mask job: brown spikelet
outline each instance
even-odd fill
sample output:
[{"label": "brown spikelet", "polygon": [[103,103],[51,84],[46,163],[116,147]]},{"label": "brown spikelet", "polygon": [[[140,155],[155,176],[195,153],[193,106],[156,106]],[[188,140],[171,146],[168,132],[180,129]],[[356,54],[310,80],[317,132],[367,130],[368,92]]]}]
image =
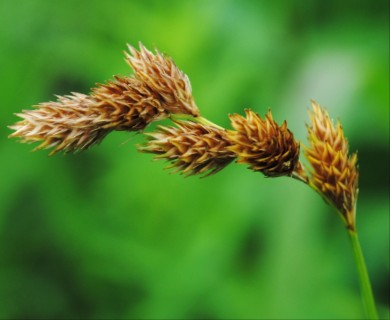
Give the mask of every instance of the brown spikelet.
[{"label": "brown spikelet", "polygon": [[131,55],[125,52],[126,56],[126,62],[133,68],[136,78],[144,82],[156,95],[161,102],[170,113],[177,113],[188,114],[196,117],[200,114],[193,98],[191,85],[188,76],[181,71],[175,64],[171,58],[164,56],[158,51],[154,54],[148,50],[140,43],[140,51],[129,45],[128,46]]},{"label": "brown spikelet", "polygon": [[358,181],[357,154],[355,153],[349,156],[348,142],[344,136],[343,130],[340,122],[338,121],[335,127],[327,111],[314,101],[312,101],[312,105],[313,111],[309,114],[310,118],[310,125],[307,126],[308,132],[309,147],[305,148],[304,153],[312,168],[310,182],[324,198],[334,206],[340,213],[348,228],[355,230],[355,208],[358,192]]},{"label": "brown spikelet", "polygon": [[265,175],[271,177],[283,176],[284,175],[291,176],[298,163],[300,145],[294,139],[293,135],[287,128],[287,123],[285,122],[280,126],[274,121],[270,109],[264,120],[256,113],[248,109],[245,110],[246,118],[236,114],[230,116],[231,123],[234,130],[228,132],[228,137],[233,144],[228,148],[235,153],[238,158],[237,162],[249,164],[249,168],[255,171],[260,171]]},{"label": "brown spikelet", "polygon": [[87,148],[99,142],[111,131],[98,126],[94,121],[98,115],[94,113],[91,108],[92,104],[97,103],[90,97],[76,92],[68,96],[59,96],[57,102],[47,102],[39,104],[34,110],[25,110],[23,113],[17,114],[22,120],[9,127],[16,131],[9,136],[20,138],[22,142],[28,143],[37,142],[42,143],[33,150],[53,148],[52,155],[60,151],[69,152],[87,149]]},{"label": "brown spikelet", "polygon": [[169,127],[159,126],[158,131],[146,134],[149,140],[145,146],[139,148],[140,151],[156,154],[156,159],[165,159],[173,163],[169,168],[176,168],[176,172],[180,172],[187,175],[191,175],[207,173],[206,176],[214,174],[221,170],[235,158],[235,154],[227,149],[230,143],[226,136],[226,131],[215,127],[187,121],[175,121],[176,127],[171,126]]}]

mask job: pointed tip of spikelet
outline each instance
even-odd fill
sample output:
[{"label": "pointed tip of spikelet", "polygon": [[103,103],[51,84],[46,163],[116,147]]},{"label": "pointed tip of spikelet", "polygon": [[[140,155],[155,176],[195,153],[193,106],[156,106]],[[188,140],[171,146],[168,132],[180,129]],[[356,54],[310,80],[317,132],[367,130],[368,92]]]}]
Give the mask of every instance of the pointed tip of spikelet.
[{"label": "pointed tip of spikelet", "polygon": [[154,92],[159,96],[167,110],[172,113],[181,114],[188,114],[197,117],[200,113],[198,108],[195,103],[192,93],[192,89],[191,84],[187,75],[179,69],[170,57],[163,55],[156,49],[154,53],[148,50],[140,41],[139,46],[139,50],[128,44],[129,52],[125,52],[125,60],[134,71],[134,76],[143,82]]}]

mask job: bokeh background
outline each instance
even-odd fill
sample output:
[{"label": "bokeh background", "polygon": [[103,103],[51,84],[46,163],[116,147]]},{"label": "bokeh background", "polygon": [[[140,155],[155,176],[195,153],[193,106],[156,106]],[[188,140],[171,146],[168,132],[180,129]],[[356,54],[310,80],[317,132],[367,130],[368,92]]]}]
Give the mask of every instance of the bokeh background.
[{"label": "bokeh background", "polygon": [[169,54],[191,79],[195,99],[204,116],[225,127],[229,127],[228,114],[250,107],[262,115],[271,107],[277,121],[287,120],[297,139],[306,142],[305,124],[311,98],[327,107],[332,117],[341,119],[352,150],[358,150],[361,175],[357,223],[381,318],[389,318],[389,1],[244,1],[100,1],[0,0],[0,87],[1,93],[0,126],[0,318],[161,319],[358,319],[363,317],[356,271],[347,235],[339,217],[308,187],[289,178],[267,179],[242,165],[232,164],[216,175],[205,179],[168,174],[165,163],[152,161],[152,156],[138,153],[134,145],[143,141],[143,136],[120,132],[111,134],[102,144],[84,153],[48,157],[46,151],[30,152],[33,147],[6,138],[12,132],[6,127],[18,120],[13,114],[40,102],[55,99],[53,94],[66,94],[73,91],[86,93],[97,83],[132,72],[122,60],[126,42],[137,46],[138,41]]}]

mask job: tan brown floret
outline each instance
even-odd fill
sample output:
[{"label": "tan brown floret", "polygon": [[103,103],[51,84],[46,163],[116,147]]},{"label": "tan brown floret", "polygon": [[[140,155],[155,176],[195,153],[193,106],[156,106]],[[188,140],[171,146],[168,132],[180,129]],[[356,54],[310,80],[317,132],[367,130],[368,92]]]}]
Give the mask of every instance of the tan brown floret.
[{"label": "tan brown floret", "polygon": [[355,153],[349,157],[348,142],[344,135],[342,127],[339,121],[335,127],[329,116],[328,112],[312,100],[313,111],[309,114],[310,118],[310,126],[307,125],[309,145],[304,151],[306,157],[312,167],[310,182],[340,213],[350,229],[355,229],[355,208],[358,192],[358,181],[357,154]]},{"label": "tan brown floret", "polygon": [[246,118],[236,114],[230,116],[231,123],[234,130],[228,131],[228,137],[232,144],[228,149],[235,153],[238,158],[237,162],[248,164],[250,169],[261,172],[265,175],[271,177],[283,176],[284,175],[291,176],[298,162],[299,156],[299,143],[295,141],[292,133],[287,128],[287,123],[285,122],[280,126],[274,121],[270,109],[264,120],[256,113],[248,109],[245,110]]},{"label": "tan brown floret", "polygon": [[181,71],[175,64],[171,58],[164,56],[157,50],[155,55],[148,50],[140,43],[140,51],[129,45],[128,47],[131,55],[125,52],[126,56],[126,62],[131,66],[135,73],[135,77],[140,80],[153,91],[163,104],[166,109],[171,113],[178,114],[176,113],[189,114],[195,117],[199,115],[199,111],[193,99],[191,85],[188,76]]},{"label": "tan brown floret", "polygon": [[225,130],[197,123],[186,121],[175,121],[176,127],[171,126],[167,127],[159,126],[158,131],[151,133],[146,133],[149,140],[145,146],[139,147],[140,151],[156,154],[156,159],[166,159],[173,164],[167,168],[176,168],[175,172],[179,172],[187,175],[191,175],[207,173],[206,176],[214,174],[221,170],[235,158],[235,154],[227,149],[230,143],[226,136]]},{"label": "tan brown floret", "polygon": [[34,142],[42,142],[34,150],[54,148],[51,154],[61,151],[68,152],[86,149],[92,145],[100,142],[110,131],[95,124],[94,120],[98,115],[92,111],[91,105],[97,103],[90,97],[76,92],[68,96],[59,96],[57,102],[46,102],[38,105],[35,110],[25,110],[23,113],[17,114],[22,120],[9,127],[16,131],[9,136],[21,138],[21,142],[31,143]]}]

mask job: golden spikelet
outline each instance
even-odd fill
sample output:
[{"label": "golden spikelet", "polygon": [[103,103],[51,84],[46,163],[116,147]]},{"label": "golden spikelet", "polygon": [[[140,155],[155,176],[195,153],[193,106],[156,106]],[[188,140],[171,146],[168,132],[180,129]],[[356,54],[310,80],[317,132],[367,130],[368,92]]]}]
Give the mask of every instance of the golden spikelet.
[{"label": "golden spikelet", "polygon": [[265,175],[271,177],[286,176],[291,176],[298,163],[300,145],[294,139],[293,134],[288,130],[286,121],[280,126],[274,121],[270,109],[264,120],[256,113],[246,108],[246,118],[236,114],[230,116],[231,123],[234,130],[228,132],[228,137],[232,144],[228,149],[235,153],[238,158],[237,162],[249,164],[249,168],[255,171],[260,171]]},{"label": "golden spikelet", "polygon": [[311,101],[313,110],[310,114],[310,126],[307,126],[308,132],[309,147],[304,149],[304,153],[312,168],[310,180],[311,185],[331,204],[338,210],[349,229],[355,230],[355,209],[358,192],[358,181],[357,154],[355,153],[349,156],[348,143],[344,135],[341,123],[338,121],[335,127],[327,111],[314,101]]},{"label": "golden spikelet", "polygon": [[192,98],[191,87],[187,76],[177,68],[171,59],[163,57],[158,51],[155,56],[140,43],[140,52],[136,51],[133,47],[129,47],[134,57],[126,53],[126,59],[134,68],[135,76],[129,77],[117,77],[113,80],[95,87],[89,96],[78,93],[66,96],[58,96],[56,102],[47,102],[37,105],[34,110],[28,110],[16,115],[24,119],[9,127],[16,131],[9,136],[21,138],[21,142],[42,142],[35,150],[46,148],[54,148],[51,154],[61,151],[68,152],[82,150],[100,142],[110,132],[114,130],[139,131],[143,129],[151,122],[166,118],[172,113],[188,114],[192,116],[198,116],[199,112]]},{"label": "golden spikelet", "polygon": [[140,51],[137,51],[133,46],[128,45],[129,50],[132,55],[125,52],[126,56],[126,61],[134,70],[136,78],[145,83],[156,95],[161,101],[170,113],[176,113],[189,114],[195,117],[199,115],[199,111],[193,99],[191,85],[188,76],[181,71],[175,64],[171,58],[164,56],[157,50],[155,55],[147,49],[140,43]]},{"label": "golden spikelet", "polygon": [[149,140],[145,146],[138,147],[140,151],[156,154],[156,159],[165,159],[173,163],[167,168],[176,168],[176,172],[180,172],[186,175],[193,175],[206,173],[206,176],[214,174],[221,170],[235,158],[235,154],[227,149],[230,143],[226,136],[226,131],[215,127],[193,122],[185,121],[175,121],[176,127],[171,126],[169,127],[159,126],[158,131],[151,133],[146,133]]}]

